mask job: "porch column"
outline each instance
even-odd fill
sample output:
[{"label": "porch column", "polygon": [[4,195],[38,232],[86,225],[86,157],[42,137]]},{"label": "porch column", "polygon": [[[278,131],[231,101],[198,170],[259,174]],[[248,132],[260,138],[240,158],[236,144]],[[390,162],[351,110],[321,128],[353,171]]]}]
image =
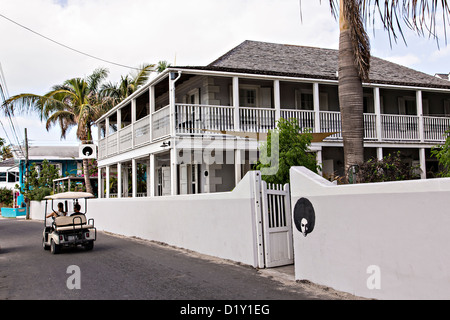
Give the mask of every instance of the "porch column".
[{"label": "porch column", "polygon": [[153,197],[156,195],[155,188],[155,175],[156,177],[155,170],[155,154],[150,154],[150,159],[149,164],[150,170],[150,174],[148,177],[148,178],[150,182],[149,188],[150,192],[150,196]]},{"label": "porch column", "polygon": [[104,197],[103,192],[103,185],[102,172],[102,168],[100,167],[98,167],[98,198],[102,198]]},{"label": "porch column", "polygon": [[149,131],[150,141],[153,141],[153,113],[155,109],[155,90],[154,86],[150,86],[149,89]]},{"label": "porch column", "polygon": [[[323,158],[322,155],[322,147],[320,147],[320,149],[316,151],[316,161],[319,166],[322,167]],[[322,176],[323,176],[322,168],[321,170],[319,167],[318,172],[318,174]]]},{"label": "porch column", "polygon": [[382,160],[383,158],[383,148],[381,147],[377,147],[377,158],[378,160]]},{"label": "porch column", "polygon": [[121,162],[118,162],[117,165],[117,198],[122,198],[122,166]]},{"label": "porch column", "polygon": [[109,133],[109,127],[110,123],[109,121],[109,117],[106,117],[105,122],[105,155],[104,155],[105,157],[109,155],[108,147],[109,141],[110,138],[108,137]]},{"label": "porch column", "polygon": [[234,114],[234,128],[235,132],[240,130],[240,125],[239,106],[239,78],[237,77],[233,77],[232,80],[232,89],[233,97],[232,95],[233,100]]},{"label": "porch column", "polygon": [[105,180],[106,188],[106,198],[110,198],[110,167],[108,164],[106,167],[106,182]]},{"label": "porch column", "polygon": [[420,148],[419,151],[419,157],[421,173],[421,179],[426,179],[426,163],[425,148]]},{"label": "porch column", "polygon": [[242,172],[241,168],[242,158],[242,150],[238,149],[236,149],[235,151],[234,149],[235,163],[235,185],[239,185],[238,184],[242,178]]},{"label": "porch column", "polygon": [[176,134],[175,119],[175,105],[176,101],[175,88],[175,84],[177,80],[181,77],[181,71],[179,71],[178,74],[174,72],[170,72],[169,75],[169,98],[170,120],[170,135],[172,136]]},{"label": "porch column", "polygon": [[135,198],[137,197],[137,164],[136,159],[132,159],[132,197]]},{"label": "porch column", "polygon": [[[376,130],[377,140],[380,141],[382,140],[382,128],[381,115],[381,111],[380,94],[379,87],[375,87],[373,90],[374,98],[374,106],[376,125]],[[381,152],[381,158],[379,156],[378,159],[383,159],[382,158],[382,149]],[[378,150],[377,148],[377,152],[378,154]]]},{"label": "porch column", "polygon": [[177,158],[175,145],[174,147],[170,149],[170,158],[171,178],[171,195],[177,195],[178,193],[178,183],[177,164]]},{"label": "porch column", "polygon": [[274,80],[274,98],[275,116],[275,121],[278,121],[281,117],[281,110],[280,91],[280,84],[279,80]]},{"label": "porch column", "polygon": [[423,107],[422,96],[422,92],[421,90],[417,90],[416,93],[416,108],[417,110],[418,122],[419,138],[421,142],[424,142],[424,132],[423,113]]},{"label": "porch column", "polygon": [[313,132],[317,133],[321,132],[320,125],[320,109],[319,90],[319,84],[317,83],[313,83],[313,98],[314,118],[314,125]]},{"label": "porch column", "polygon": [[134,128],[136,120],[136,99],[132,99],[131,102],[131,128],[132,138],[131,140],[132,146],[133,149],[135,145],[135,139]]}]

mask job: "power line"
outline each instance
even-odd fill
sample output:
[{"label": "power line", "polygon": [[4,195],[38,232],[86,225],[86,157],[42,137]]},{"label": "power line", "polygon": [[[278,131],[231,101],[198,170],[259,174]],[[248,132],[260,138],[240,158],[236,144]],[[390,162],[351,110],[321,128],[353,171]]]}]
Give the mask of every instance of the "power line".
[{"label": "power line", "polygon": [[0,18],[1,17],[25,29],[39,36],[56,44],[78,53],[103,62],[126,68],[140,71],[140,69],[138,68],[128,66],[110,61],[97,57],[92,55],[73,48],[54,40],[46,36],[27,27],[7,17],[2,14],[0,14]]}]

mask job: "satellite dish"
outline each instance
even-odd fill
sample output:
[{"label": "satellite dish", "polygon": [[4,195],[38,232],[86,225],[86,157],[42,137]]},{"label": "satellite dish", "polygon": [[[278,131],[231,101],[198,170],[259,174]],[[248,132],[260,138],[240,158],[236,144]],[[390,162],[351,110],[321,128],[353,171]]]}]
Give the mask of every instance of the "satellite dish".
[{"label": "satellite dish", "polygon": [[80,145],[79,152],[79,157],[83,159],[95,159],[97,156],[97,149],[96,145],[92,144],[83,144],[85,145]]}]

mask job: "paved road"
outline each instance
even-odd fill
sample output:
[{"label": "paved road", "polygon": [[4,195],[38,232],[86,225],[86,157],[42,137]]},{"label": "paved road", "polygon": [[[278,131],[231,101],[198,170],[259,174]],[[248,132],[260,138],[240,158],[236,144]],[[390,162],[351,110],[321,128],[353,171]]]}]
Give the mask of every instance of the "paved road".
[{"label": "paved road", "polygon": [[[93,251],[85,251],[81,248],[65,250],[61,254],[53,255],[48,251],[44,251],[41,246],[43,223],[34,221],[7,219],[0,219],[0,300],[33,299],[45,300],[58,299],[105,299],[126,300],[130,299],[167,300],[258,300],[342,299],[346,297],[325,291],[309,288],[303,284],[292,282],[286,283],[270,277],[253,268],[216,259],[202,257],[196,254],[147,241],[119,237],[99,232]],[[80,289],[69,289],[67,285],[69,277],[77,273],[68,272],[68,266],[79,266],[80,281],[71,284],[80,283]]]}]

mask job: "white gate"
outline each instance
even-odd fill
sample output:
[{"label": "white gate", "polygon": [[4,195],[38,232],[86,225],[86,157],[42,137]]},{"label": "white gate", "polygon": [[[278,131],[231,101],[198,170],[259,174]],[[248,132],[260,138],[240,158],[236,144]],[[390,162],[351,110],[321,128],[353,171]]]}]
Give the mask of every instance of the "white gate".
[{"label": "white gate", "polygon": [[275,267],[285,265],[293,264],[293,257],[292,224],[290,204],[290,197],[289,184],[282,185],[272,184],[268,185],[265,181],[261,181],[262,215],[262,226],[264,245],[264,255],[265,267]]}]

